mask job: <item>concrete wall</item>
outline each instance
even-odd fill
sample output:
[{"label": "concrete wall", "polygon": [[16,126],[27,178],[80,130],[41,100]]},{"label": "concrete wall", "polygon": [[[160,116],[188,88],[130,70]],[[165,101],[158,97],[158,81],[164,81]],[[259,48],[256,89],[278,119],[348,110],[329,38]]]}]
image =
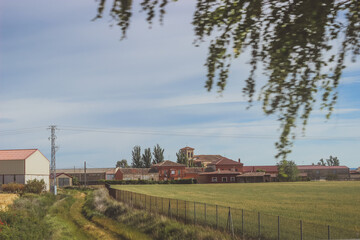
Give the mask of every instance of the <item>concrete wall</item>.
[{"label": "concrete wall", "polygon": [[37,151],[27,158],[25,162],[25,173],[28,175],[34,174],[39,175],[49,175],[50,162],[49,161],[41,152],[37,150]]}]

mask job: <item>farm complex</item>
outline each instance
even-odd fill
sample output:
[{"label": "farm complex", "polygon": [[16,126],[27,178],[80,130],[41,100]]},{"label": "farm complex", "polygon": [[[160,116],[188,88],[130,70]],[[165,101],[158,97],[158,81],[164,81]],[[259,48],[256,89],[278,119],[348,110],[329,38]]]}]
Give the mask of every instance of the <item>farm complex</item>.
[{"label": "farm complex", "polygon": [[[85,175],[89,184],[96,184],[100,179],[113,180],[150,180],[157,181],[187,179],[196,179],[198,183],[248,183],[271,182],[278,181],[278,169],[276,165],[268,166],[246,166],[238,159],[237,161],[218,155],[195,155],[194,152],[195,149],[190,147],[180,149],[187,157],[192,166],[191,167],[178,163],[167,160],[160,163],[154,164],[149,168],[88,168],[85,174],[84,169],[58,169],[57,173],[65,173],[79,179],[80,183],[84,183]],[[306,180],[325,180],[329,178],[340,180],[347,180],[356,179],[360,174],[360,170],[352,171],[346,166],[329,166],[307,165],[297,165],[299,179]]]}]

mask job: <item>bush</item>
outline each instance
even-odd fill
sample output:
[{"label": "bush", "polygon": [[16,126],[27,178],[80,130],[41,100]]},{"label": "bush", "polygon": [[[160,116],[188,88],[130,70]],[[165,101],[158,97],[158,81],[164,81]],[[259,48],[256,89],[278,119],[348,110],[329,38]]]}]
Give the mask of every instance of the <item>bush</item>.
[{"label": "bush", "polygon": [[24,189],[24,185],[22,184],[14,183],[10,183],[8,184],[4,184],[2,185],[2,189],[4,192],[15,193],[22,193]]},{"label": "bush", "polygon": [[34,193],[39,194],[46,190],[46,185],[43,179],[39,180],[35,179],[31,180],[28,180],[26,185],[25,186],[24,191],[28,193]]}]

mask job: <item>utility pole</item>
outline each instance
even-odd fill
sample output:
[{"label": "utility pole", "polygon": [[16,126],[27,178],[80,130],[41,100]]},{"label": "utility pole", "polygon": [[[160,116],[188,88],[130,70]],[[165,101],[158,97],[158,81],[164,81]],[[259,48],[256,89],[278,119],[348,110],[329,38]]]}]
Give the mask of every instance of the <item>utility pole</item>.
[{"label": "utility pole", "polygon": [[47,128],[51,130],[51,136],[49,139],[51,142],[51,158],[50,169],[50,173],[52,180],[51,182],[50,180],[50,190],[53,194],[57,195],[57,191],[56,186],[57,186],[56,181],[56,158],[55,153],[56,155],[56,150],[55,141],[56,137],[55,133],[56,127],[55,125],[52,125]]},{"label": "utility pole", "polygon": [[85,182],[87,182],[86,169],[86,161],[84,161],[84,184],[86,188],[87,183]]}]

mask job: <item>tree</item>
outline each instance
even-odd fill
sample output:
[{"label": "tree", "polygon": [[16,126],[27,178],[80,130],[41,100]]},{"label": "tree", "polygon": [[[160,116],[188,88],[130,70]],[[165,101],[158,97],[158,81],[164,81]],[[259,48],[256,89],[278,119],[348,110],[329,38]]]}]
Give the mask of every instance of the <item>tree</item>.
[{"label": "tree", "polygon": [[[263,104],[262,109],[267,116],[275,114],[280,122],[281,134],[275,145],[278,150],[276,157],[286,158],[291,149],[295,136],[294,129],[300,120],[304,130],[315,103],[320,100],[322,109],[327,111],[326,118],[330,117],[337,99],[337,89],[342,72],[345,67],[345,56],[351,54],[353,62],[360,53],[360,1],[356,0],[276,0],[198,0],[192,22],[195,32],[195,46],[199,45],[207,36],[211,39],[209,45],[207,58],[205,64],[207,71],[205,88],[210,92],[215,84],[221,93],[226,86],[232,61],[248,51],[251,55],[249,63],[251,67],[249,75],[245,80],[245,86],[242,93],[248,97],[250,107],[256,92],[256,82],[255,75],[259,67],[264,68],[264,73],[268,78],[267,83],[262,86],[259,97]],[[127,0],[108,0],[113,2],[109,14],[112,19],[122,29],[122,39],[125,38],[132,14],[132,6],[135,1]],[[146,21],[151,25],[158,10],[159,18],[162,24],[168,0],[143,0],[140,4],[142,9],[147,15]],[[105,7],[107,0],[101,0],[98,7],[98,13],[95,19],[103,17]],[[340,46],[337,50],[332,47],[334,42],[341,42]]]},{"label": "tree", "polygon": [[141,147],[137,145],[138,146],[134,146],[132,153],[132,167],[135,168],[141,168],[143,167],[143,163],[141,157]]},{"label": "tree", "polygon": [[128,168],[129,166],[126,159],[122,159],[121,161],[117,161],[116,166],[116,167],[123,168]]},{"label": "tree", "polygon": [[151,149],[149,148],[148,148],[144,150],[144,154],[142,156],[142,160],[144,164],[145,169],[146,168],[150,168],[151,166],[152,157],[151,153]]},{"label": "tree", "polygon": [[177,163],[183,164],[187,166],[188,166],[189,162],[189,161],[185,152],[180,150],[178,151],[180,152],[176,153],[177,159]]},{"label": "tree", "polygon": [[162,149],[159,145],[158,143],[155,147],[154,145],[153,152],[154,159],[153,160],[153,164],[156,164],[164,161],[164,157],[163,152],[164,154],[164,149]]},{"label": "tree", "polygon": [[298,177],[298,170],[296,164],[292,161],[282,160],[277,164],[278,170],[278,177],[280,181],[297,181]]},{"label": "tree", "polygon": [[337,157],[333,157],[330,155],[329,159],[326,159],[326,162],[322,159],[321,158],[317,165],[326,166],[339,166],[340,164],[340,162],[338,158]]}]

